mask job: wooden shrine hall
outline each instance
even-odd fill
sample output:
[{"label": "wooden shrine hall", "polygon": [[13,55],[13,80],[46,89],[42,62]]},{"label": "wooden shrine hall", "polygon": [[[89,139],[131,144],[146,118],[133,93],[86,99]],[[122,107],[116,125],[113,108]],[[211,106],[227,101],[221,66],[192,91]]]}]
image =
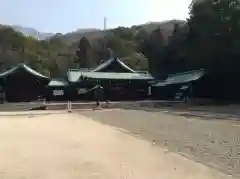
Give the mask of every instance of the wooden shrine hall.
[{"label": "wooden shrine hall", "polygon": [[135,71],[122,62],[119,58],[111,58],[98,66],[97,68],[93,69],[70,69],[67,74],[67,80],[59,79],[54,79],[49,83],[48,87],[47,100],[64,100],[68,99],[73,100],[79,100],[83,101],[94,100],[94,91],[101,87],[102,94],[101,96],[102,100],[140,100],[148,98],[149,94],[149,82],[153,80],[153,77],[147,72],[139,72]]}]

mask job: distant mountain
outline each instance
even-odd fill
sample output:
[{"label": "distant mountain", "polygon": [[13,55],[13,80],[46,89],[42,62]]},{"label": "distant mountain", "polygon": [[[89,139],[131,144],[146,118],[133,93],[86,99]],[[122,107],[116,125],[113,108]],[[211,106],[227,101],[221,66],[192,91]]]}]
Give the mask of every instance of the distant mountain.
[{"label": "distant mountain", "polygon": [[42,33],[37,31],[36,29],[27,27],[17,26],[11,26],[15,31],[20,32],[24,35],[30,37],[32,37],[39,40],[44,40],[48,38],[49,38],[55,34],[51,33]]},{"label": "distant mountain", "polygon": [[159,22],[150,22],[143,24],[135,26],[135,27],[139,28],[143,28],[144,29],[148,32],[151,32],[156,29],[160,27],[162,31],[163,30],[171,30],[169,31],[173,30],[175,24],[183,25],[187,22],[183,20],[179,20],[173,19],[175,20],[170,20]]},{"label": "distant mountain", "polygon": [[191,4],[192,3],[200,3],[205,1],[207,0],[192,0]]},{"label": "distant mountain", "polygon": [[[62,35],[59,35],[56,37],[68,44],[70,44],[78,42],[81,38],[83,36],[84,36],[90,40],[95,39],[102,38],[104,35],[104,33],[107,33],[113,29],[109,29],[105,32],[99,29],[79,29],[79,30]],[[167,36],[171,35],[172,31],[174,28],[174,24],[177,24],[182,25],[186,24],[186,21],[182,20],[167,20],[169,21],[155,22],[150,22],[145,24],[137,25],[130,27],[137,30],[142,28],[148,32],[149,33],[158,28],[161,28],[163,35],[167,37]]]},{"label": "distant mountain", "polygon": [[74,32],[79,33],[93,32],[98,31],[101,29],[91,28],[85,28],[83,29],[78,29]]},{"label": "distant mountain", "polygon": [[[40,32],[33,28],[26,27],[20,26],[11,26],[15,31],[20,32],[26,36],[32,37],[36,39],[43,40],[48,40],[53,38],[57,38],[63,41],[68,44],[76,43],[80,40],[82,36],[84,36],[89,39],[96,39],[101,38],[103,37],[105,32],[101,30],[100,29],[92,28],[78,29],[75,31],[64,34],[58,33],[55,34],[51,33],[44,33]],[[160,27],[164,36],[170,36],[174,27],[174,24],[184,25],[186,22],[182,20],[167,20],[169,21],[155,22],[149,22],[144,24],[132,26],[131,28],[138,30],[139,29],[143,29],[150,33],[154,30]],[[106,32],[107,33],[113,29],[108,29]]]},{"label": "distant mountain", "polygon": [[86,36],[86,37],[91,39],[93,38],[97,38],[102,37],[102,33],[103,34],[101,30],[100,29],[89,28],[85,29],[78,29],[75,31],[64,34],[59,34],[61,33],[56,34],[52,37],[49,38],[57,38],[63,41],[68,44],[71,44],[75,42],[79,41],[82,36]]}]

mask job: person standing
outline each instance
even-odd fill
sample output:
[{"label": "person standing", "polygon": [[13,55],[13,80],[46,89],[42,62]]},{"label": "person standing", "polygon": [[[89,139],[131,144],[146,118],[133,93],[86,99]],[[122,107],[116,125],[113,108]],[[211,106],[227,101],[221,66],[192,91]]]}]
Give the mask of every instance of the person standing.
[{"label": "person standing", "polygon": [[102,95],[103,89],[99,84],[96,88],[95,90],[94,88],[94,98],[96,101],[96,107],[95,106],[94,110],[97,108],[100,109],[100,101],[102,98],[101,99]]}]

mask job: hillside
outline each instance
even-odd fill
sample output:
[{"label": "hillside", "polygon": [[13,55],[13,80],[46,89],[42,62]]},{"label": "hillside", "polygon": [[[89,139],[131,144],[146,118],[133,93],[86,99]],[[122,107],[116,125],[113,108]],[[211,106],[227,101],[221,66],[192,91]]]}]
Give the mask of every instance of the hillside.
[{"label": "hillside", "polygon": [[[99,38],[103,38],[105,34],[112,31],[115,29],[109,29],[105,32],[99,29],[93,28],[78,29],[72,32],[71,32],[64,34],[59,33],[55,34],[51,33],[46,33],[40,32],[33,28],[20,26],[19,25],[9,26],[12,28],[17,32],[21,32],[24,36],[28,37],[32,37],[39,40],[46,40],[57,39],[61,40],[65,43],[70,45],[70,44],[78,42],[81,38],[82,37],[84,36],[90,40],[99,39]],[[147,33],[151,33],[154,30],[160,27],[164,36],[167,38],[171,34],[174,27],[174,24],[178,24],[182,25],[186,22],[182,20],[168,20],[170,21],[156,22],[151,22],[139,25],[132,26],[130,29],[137,31],[141,29],[145,30]]]},{"label": "hillside", "polygon": [[[148,70],[148,60],[139,52],[139,43],[149,36],[153,31],[159,27],[161,28],[161,33],[166,41],[171,34],[174,28],[174,24],[178,24],[183,25],[185,21],[173,20],[171,21],[166,21],[161,23],[153,22],[136,26],[130,28],[120,27],[113,29],[109,29],[105,32],[97,29],[79,29],[75,32],[64,34],[58,33],[46,40],[42,40],[40,41],[30,37],[23,35],[21,28],[19,29],[2,26],[0,29],[0,71],[5,70],[20,62],[24,62],[36,70],[52,77],[60,77],[64,76],[69,68],[76,68],[76,59],[80,59],[76,55],[76,51],[78,50],[80,39],[84,36],[90,44],[88,55],[87,57],[81,57],[80,61],[91,61],[89,68],[90,67],[94,67],[100,64],[101,60],[106,60],[108,57],[106,50],[103,48],[104,44],[109,48],[113,50],[115,56],[120,57],[127,64],[134,69],[139,70]],[[35,31],[32,29],[27,29],[32,33],[31,37]],[[21,32],[15,32],[20,30]]]},{"label": "hillside", "polygon": [[174,24],[178,24],[182,25],[186,23],[187,22],[183,20],[179,20],[175,19],[174,20],[170,20],[159,22],[150,22],[143,24],[135,26],[132,27],[138,28],[142,28],[148,32],[151,32],[156,29],[160,27],[162,31],[163,30],[167,30],[172,31],[174,27]]},{"label": "hillside", "polygon": [[207,0],[192,0],[192,3],[200,3],[205,1]]},{"label": "hillside", "polygon": [[32,37],[39,40],[44,40],[48,38],[49,38],[55,34],[51,33],[44,33],[40,32],[33,28],[18,26],[11,26],[11,29],[12,27],[15,31],[20,32],[24,35],[28,37]]},{"label": "hillside", "polygon": [[4,26],[0,27],[0,71],[3,71],[21,62],[28,64],[30,66],[36,70],[46,75],[53,76],[60,76],[64,74],[70,66],[74,57],[74,50],[71,50],[70,47],[58,40],[44,41],[39,41],[29,37],[24,36],[21,32],[16,32],[11,28]]},{"label": "hillside", "polygon": [[[33,28],[20,26],[18,25],[14,25],[12,26],[8,26],[10,27],[16,31],[21,33],[25,36],[28,37],[32,37],[38,40],[48,40],[52,38],[53,37],[58,37],[63,36],[63,34],[59,33],[53,34],[55,33],[46,33],[40,32],[37,30]],[[99,31],[99,29],[91,28],[86,28],[82,29],[78,29],[75,31],[64,34],[67,38],[71,33],[81,34],[90,32],[94,32]]]},{"label": "hillside", "polygon": [[[1,26],[0,31],[0,71],[4,71],[21,62],[25,63],[34,69],[46,75],[53,77],[63,77],[66,73],[69,68],[76,68],[76,64],[75,62],[79,39],[78,38],[76,43],[65,43],[69,41],[62,40],[66,37],[68,40],[68,35],[64,35],[59,33],[47,40],[40,41],[31,37],[25,36],[21,32],[17,32],[11,28],[5,26]],[[136,42],[133,40],[135,39],[129,40],[117,37],[118,34],[114,34],[110,37],[109,42],[110,47],[114,49],[117,55],[122,58],[128,64],[133,68],[140,70],[144,70],[147,69],[147,59],[139,55],[135,48]],[[92,32],[88,32],[89,30],[84,30],[80,29],[78,32],[79,37],[83,36],[90,37],[91,47],[91,58],[86,60],[93,60],[93,67],[99,65],[100,61],[105,60],[107,58],[104,54],[101,44],[103,39],[101,35],[97,37],[98,31],[94,29]],[[101,39],[99,41],[93,39]],[[124,45],[119,46],[119,43]],[[137,62],[141,59],[141,62]]]},{"label": "hillside", "polygon": [[83,31],[71,32],[69,33],[56,36],[56,35],[51,38],[55,38],[54,39],[56,38],[70,45],[71,44],[77,42],[84,36],[89,39],[92,40],[90,39],[95,39],[103,37],[103,31],[99,30],[94,30],[92,31],[85,31],[81,32]]},{"label": "hillside", "polygon": [[[69,33],[59,36],[57,38],[68,44],[76,43],[77,42],[84,36],[91,41],[97,39],[102,38],[110,32],[114,31],[114,29],[109,29],[105,32],[101,30],[95,29],[92,30],[83,32],[83,30]],[[185,24],[185,21],[181,20],[168,20],[170,21],[158,22],[152,22],[144,24],[133,26],[130,28],[131,30],[136,31],[143,29],[144,30],[148,33],[150,33],[154,30],[158,28],[161,28],[163,34],[166,38],[171,35],[172,32],[174,28],[174,24],[178,24],[182,25]]]}]

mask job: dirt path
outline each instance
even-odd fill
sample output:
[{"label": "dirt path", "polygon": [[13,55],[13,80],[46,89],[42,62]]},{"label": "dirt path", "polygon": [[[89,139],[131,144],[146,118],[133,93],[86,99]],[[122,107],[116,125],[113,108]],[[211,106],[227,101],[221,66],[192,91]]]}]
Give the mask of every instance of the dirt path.
[{"label": "dirt path", "polygon": [[147,142],[131,136],[107,126],[98,123],[84,116],[73,114],[53,114],[53,115],[9,117],[0,117],[0,179],[82,179],[176,179],[215,179],[230,178],[220,172],[189,160],[181,156],[168,152],[164,149],[159,148],[154,145]]}]

